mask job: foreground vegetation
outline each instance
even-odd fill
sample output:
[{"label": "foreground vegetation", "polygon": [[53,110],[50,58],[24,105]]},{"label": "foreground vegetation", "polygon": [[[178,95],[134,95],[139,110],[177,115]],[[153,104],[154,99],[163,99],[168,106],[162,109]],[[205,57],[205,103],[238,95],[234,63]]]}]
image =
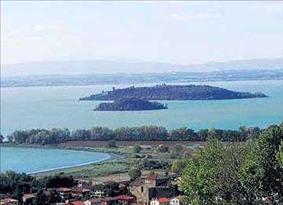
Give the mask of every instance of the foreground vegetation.
[{"label": "foreground vegetation", "polygon": [[[173,172],[175,177],[180,176],[179,185],[179,189],[184,196],[183,200],[191,204],[201,205],[204,204],[280,204],[283,200],[283,123],[279,125],[273,125],[266,129],[250,132],[245,142],[224,142],[219,141],[220,137],[216,134],[200,146],[193,147],[182,144],[177,144],[173,140],[171,146],[163,144],[141,145],[136,144],[131,146],[117,147],[116,141],[112,141],[111,148],[102,148],[109,151],[116,150],[126,157],[115,161],[91,165],[66,170],[65,174],[33,177],[25,174],[18,174],[10,172],[0,174],[0,186],[1,194],[12,196],[19,199],[22,193],[31,190],[36,190],[40,197],[41,189],[54,188],[60,186],[68,187],[76,183],[73,179],[81,179],[93,181],[98,181],[106,176],[105,181],[110,181],[114,179],[114,175],[118,173],[128,174],[129,179],[134,180],[140,177],[143,171],[157,171],[166,175]],[[57,194],[54,190],[54,196],[51,200],[55,200]]]},{"label": "foreground vegetation", "polygon": [[[16,131],[7,137],[8,141],[19,144],[39,144],[43,145],[50,144],[57,144],[69,141],[109,141],[113,140],[120,141],[160,141],[207,141],[210,139],[216,138],[221,141],[229,142],[245,141],[251,138],[257,138],[262,131],[258,127],[250,128],[242,127],[238,130],[207,129],[196,131],[186,128],[173,129],[172,131],[167,131],[166,128],[158,126],[144,126],[140,127],[122,127],[114,130],[103,127],[95,127],[91,129],[79,129],[71,132],[69,129],[60,129],[56,128],[48,130],[49,129],[34,129],[21,131]],[[110,142],[108,146],[111,146]]]},{"label": "foreground vegetation", "polygon": [[187,160],[181,179],[181,186],[183,190],[192,204],[279,204],[283,202],[283,124],[276,126],[272,126],[267,129],[256,139],[249,140],[244,143],[223,144],[216,140],[212,140],[205,148],[200,150],[191,158]]}]

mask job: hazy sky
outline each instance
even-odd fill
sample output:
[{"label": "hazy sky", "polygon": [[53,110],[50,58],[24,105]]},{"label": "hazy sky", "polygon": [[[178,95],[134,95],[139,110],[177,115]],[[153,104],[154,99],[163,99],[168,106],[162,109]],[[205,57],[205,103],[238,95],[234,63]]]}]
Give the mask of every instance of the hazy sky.
[{"label": "hazy sky", "polygon": [[283,2],[246,2],[242,1],[236,2],[229,1],[225,2],[144,2],[93,2],[89,1],[83,2],[65,1],[59,2],[49,1],[40,2],[32,1],[28,2],[20,1],[1,1],[1,54],[2,64],[38,61],[73,60],[100,58],[142,59],[152,61],[160,61],[184,64],[199,63],[210,61],[226,61],[236,59],[283,57]]}]

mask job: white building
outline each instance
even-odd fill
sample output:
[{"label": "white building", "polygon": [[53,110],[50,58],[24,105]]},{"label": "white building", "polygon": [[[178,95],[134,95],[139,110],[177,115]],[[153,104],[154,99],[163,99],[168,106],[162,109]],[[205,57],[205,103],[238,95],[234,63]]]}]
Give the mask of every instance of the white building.
[{"label": "white building", "polygon": [[175,197],[176,198],[171,198],[169,204],[172,205],[180,205],[180,203],[179,199]]},{"label": "white building", "polygon": [[159,201],[157,199],[153,199],[150,201],[150,205],[160,205]]}]

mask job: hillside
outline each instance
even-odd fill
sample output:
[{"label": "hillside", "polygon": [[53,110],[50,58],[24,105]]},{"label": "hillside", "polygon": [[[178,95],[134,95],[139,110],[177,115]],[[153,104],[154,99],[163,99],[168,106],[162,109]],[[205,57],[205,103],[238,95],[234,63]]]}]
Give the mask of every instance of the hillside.
[{"label": "hillside", "polygon": [[185,65],[169,63],[134,60],[97,59],[91,60],[69,61],[45,62],[40,62],[13,64],[1,65],[1,77],[16,76],[47,75],[75,75],[98,74],[131,73],[131,74],[144,73],[153,73],[176,72],[203,72],[235,70],[274,70],[283,69],[283,58],[274,58],[272,59],[254,59],[238,60],[222,62],[212,62],[200,64],[191,64]]},{"label": "hillside", "polygon": [[232,99],[252,98],[263,97],[268,97],[264,94],[260,93],[238,92],[229,90],[222,88],[212,86],[204,85],[168,85],[164,84],[162,85],[158,85],[151,87],[134,87],[134,86],[126,88],[121,89],[117,89],[113,88],[113,90],[91,95],[86,97],[80,98],[80,100],[114,100],[114,101],[123,99],[128,98],[134,98],[146,100],[209,100]]},{"label": "hillside", "polygon": [[109,84],[115,85],[122,84],[129,84],[152,83],[184,83],[201,82],[224,81],[270,80],[283,80],[283,69],[279,70],[239,70],[203,72],[177,72],[155,73],[131,74],[120,73],[114,74],[96,74],[74,75],[64,75],[32,76],[10,77],[1,77],[1,87],[16,87],[39,86],[59,86],[86,85]]}]

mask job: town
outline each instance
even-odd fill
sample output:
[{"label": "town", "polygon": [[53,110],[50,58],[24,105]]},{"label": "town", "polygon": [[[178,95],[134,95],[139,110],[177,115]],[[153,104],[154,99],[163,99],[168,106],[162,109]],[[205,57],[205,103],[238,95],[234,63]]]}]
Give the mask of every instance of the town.
[{"label": "town", "polygon": [[[92,205],[131,205],[176,205],[199,204],[219,202],[236,204],[237,201],[243,200],[244,204],[250,204],[256,200],[259,204],[277,204],[282,201],[282,194],[283,152],[283,123],[253,132],[248,133],[245,141],[232,142],[221,141],[213,136],[205,142],[195,142],[183,141],[181,145],[173,141],[164,142],[158,141],[139,141],[143,145],[135,144],[138,142],[111,141],[111,148],[107,148],[108,152],[116,150],[122,156],[107,161],[77,168],[65,169],[65,173],[58,171],[34,174],[17,173],[13,171],[7,171],[0,174],[0,189],[1,205]],[[8,142],[2,142],[2,149],[6,146],[28,146],[23,144],[12,144]],[[88,141],[85,145],[89,147],[90,145],[102,146],[103,142]],[[259,186],[268,178],[263,186]],[[129,152],[123,154],[123,150]],[[73,147],[78,144],[72,143]],[[84,145],[82,140],[80,146]]]},{"label": "town", "polygon": [[[83,180],[77,181],[76,186],[70,187],[61,187],[54,189],[47,189],[42,192],[41,195],[42,200],[44,200],[43,204],[49,204],[45,202],[50,201],[51,197],[54,197],[54,193],[56,193],[57,202],[50,204],[63,205],[63,204],[70,205],[111,205],[115,204],[128,205],[132,204],[143,205],[179,205],[182,197],[180,189],[178,187],[178,175],[161,176],[151,171],[147,176],[143,176],[131,181],[132,180],[122,181],[110,181],[98,184],[93,184]],[[18,200],[8,197],[1,200],[1,205],[16,205],[20,204],[27,205],[39,204],[38,199],[39,195],[34,193],[23,193],[21,204]]]}]

